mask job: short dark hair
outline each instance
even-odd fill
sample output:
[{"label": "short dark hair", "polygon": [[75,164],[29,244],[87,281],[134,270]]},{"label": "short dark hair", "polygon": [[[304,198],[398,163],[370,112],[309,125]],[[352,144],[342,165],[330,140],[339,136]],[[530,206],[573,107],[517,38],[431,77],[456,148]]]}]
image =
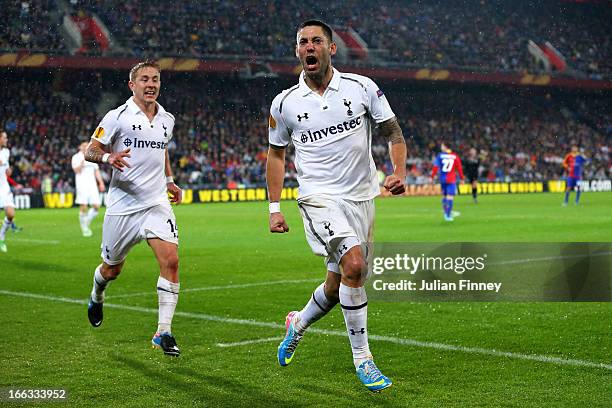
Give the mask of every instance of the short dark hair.
[{"label": "short dark hair", "polygon": [[331,43],[333,40],[333,36],[331,27],[322,21],[320,20],[315,19],[311,19],[303,22],[298,26],[298,32],[302,29],[308,26],[317,26],[321,27],[325,35]]},{"label": "short dark hair", "polygon": [[129,80],[134,81],[139,70],[146,67],[150,67],[156,69],[161,75],[161,69],[160,65],[156,62],[151,60],[147,60],[140,62],[133,66],[130,71],[129,74]]},{"label": "short dark hair", "polygon": [[441,144],[442,145],[446,146],[448,149],[452,150],[452,144],[450,142],[446,141],[442,141]]}]

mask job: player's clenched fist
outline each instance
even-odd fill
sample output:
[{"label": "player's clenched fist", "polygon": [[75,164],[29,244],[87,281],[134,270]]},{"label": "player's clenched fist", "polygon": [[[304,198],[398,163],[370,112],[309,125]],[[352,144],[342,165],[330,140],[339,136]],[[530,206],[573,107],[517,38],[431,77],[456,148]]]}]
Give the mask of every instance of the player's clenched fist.
[{"label": "player's clenched fist", "polygon": [[394,175],[390,175],[386,177],[383,185],[386,189],[394,195],[398,195],[405,192],[405,185],[401,179]]},{"label": "player's clenched fist", "polygon": [[270,214],[270,232],[275,233],[284,233],[289,231],[289,228],[282,213],[278,212]]},{"label": "player's clenched fist", "polygon": [[170,201],[175,204],[180,204],[182,201],[182,192],[181,188],[176,185],[175,183],[168,183],[167,186],[167,190],[169,193],[171,197],[170,196]]}]

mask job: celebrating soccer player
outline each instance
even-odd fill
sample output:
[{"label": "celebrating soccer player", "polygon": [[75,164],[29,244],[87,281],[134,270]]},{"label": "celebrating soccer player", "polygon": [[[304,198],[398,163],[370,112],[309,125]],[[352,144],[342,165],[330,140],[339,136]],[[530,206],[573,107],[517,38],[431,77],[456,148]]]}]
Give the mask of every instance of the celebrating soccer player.
[{"label": "celebrating soccer player", "polygon": [[152,62],[140,62],[131,69],[128,83],[133,95],[121,106],[108,112],[95,131],[85,154],[86,160],[97,163],[107,163],[114,167],[106,202],[107,208],[103,225],[102,250],[101,256],[103,261],[95,270],[88,312],[89,321],[95,328],[102,323],[104,294],[106,286],[119,275],[129,250],[137,243],[146,239],[153,251],[160,267],[157,289],[159,304],[159,318],[157,331],[152,340],[153,347],[161,348],[166,355],[178,356],[180,351],[171,332],[171,324],[178,298],[179,288],[178,265],[178,230],[176,220],[168,199],[169,192],[173,203],[181,203],[182,192],[174,182],[167,149],[176,119],[156,101],[160,90],[160,66]]},{"label": "celebrating soccer player", "polygon": [[575,189],[576,193],[575,201],[575,205],[578,205],[581,195],[580,182],[582,178],[582,171],[584,166],[587,162],[587,158],[579,152],[579,149],[577,145],[573,145],[570,152],[565,157],[562,164],[567,173],[565,194],[563,206],[567,206],[568,204],[569,198],[571,191]]},{"label": "celebrating soccer player", "polygon": [[457,154],[452,151],[448,142],[443,142],[441,145],[441,151],[435,158],[431,176],[433,180],[439,170],[440,173],[439,178],[443,197],[442,202],[445,221],[453,221],[455,216],[460,214],[453,211],[454,197],[456,193],[456,173],[458,171],[461,181],[465,180],[460,159]]},{"label": "celebrating soccer player", "polygon": [[[85,154],[88,143],[83,141],[79,146],[79,151],[71,157],[72,167],[75,173],[76,203],[80,205],[79,217],[80,225],[83,237],[92,237],[92,232],[90,228],[91,223],[98,214],[100,206],[100,193],[105,191],[105,187],[97,163],[89,162],[85,160]],[[92,207],[88,211],[88,206]]]},{"label": "celebrating soccer player", "polygon": [[374,219],[374,199],[379,193],[376,169],[371,154],[371,124],[378,124],[389,142],[394,173],[386,178],[383,186],[393,194],[403,194],[406,171],[406,147],[400,126],[383,93],[371,79],[360,75],[338,72],[331,64],[331,57],[337,52],[330,27],[317,19],[300,24],[297,34],[296,55],[303,69],[297,85],[280,93],[272,102],[269,121],[269,149],[267,165],[267,179],[270,204],[270,231],[277,233],[289,232],[289,228],[281,211],[279,202],[284,179],[285,149],[289,143],[293,143],[299,184],[298,205],[303,219],[307,240],[314,253],[325,257],[327,276],[325,282],[318,286],[302,310],[290,312],[286,318],[286,336],[279,346],[277,356],[281,367],[292,362],[297,345],[308,327],[325,315],[339,302],[343,312],[358,377],[367,388],[373,391],[379,391],[390,386],[392,381],[382,374],[375,364],[369,347],[367,325],[367,298],[364,285],[367,274],[367,244],[371,242]]}]

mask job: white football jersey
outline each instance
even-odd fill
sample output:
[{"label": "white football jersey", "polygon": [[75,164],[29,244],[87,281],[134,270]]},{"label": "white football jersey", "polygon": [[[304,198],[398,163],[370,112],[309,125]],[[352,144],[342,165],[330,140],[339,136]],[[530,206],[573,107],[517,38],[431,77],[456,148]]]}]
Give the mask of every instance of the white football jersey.
[{"label": "white football jersey", "polygon": [[92,137],[105,145],[110,145],[110,152],[119,152],[131,147],[131,157],[125,159],[131,168],[124,167],[123,173],[113,168],[112,176],[106,199],[107,210],[106,215],[124,215],[139,211],[159,204],[168,202],[165,171],[165,159],[167,144],[171,140],[175,121],[175,117],[158,104],[158,112],[151,122],[131,98],[121,106],[108,112],[99,124]]},{"label": "white football jersey", "polygon": [[83,153],[79,151],[72,156],[72,161],[71,161],[73,169],[76,167],[81,166],[81,171],[78,173],[75,172],[75,186],[77,190],[85,189],[92,185],[97,185],[97,181],[95,177],[95,173],[99,168],[98,164],[86,161]]},{"label": "white football jersey", "polygon": [[0,151],[0,193],[5,193],[10,192],[10,187],[7,178],[6,171],[8,170],[9,166],[10,150],[7,148],[2,148]]},{"label": "white football jersey", "polygon": [[298,199],[314,194],[324,194],[338,196],[348,200],[361,201],[372,199],[379,194],[379,189],[376,168],[371,154],[372,122],[381,123],[395,116],[384,94],[370,78],[356,74],[342,73],[333,68],[333,76],[327,88],[322,96],[310,89],[305,82],[303,72],[297,85],[280,93],[272,102],[269,121],[269,141],[271,145],[285,147],[291,142],[295,145],[295,162],[299,184]]}]

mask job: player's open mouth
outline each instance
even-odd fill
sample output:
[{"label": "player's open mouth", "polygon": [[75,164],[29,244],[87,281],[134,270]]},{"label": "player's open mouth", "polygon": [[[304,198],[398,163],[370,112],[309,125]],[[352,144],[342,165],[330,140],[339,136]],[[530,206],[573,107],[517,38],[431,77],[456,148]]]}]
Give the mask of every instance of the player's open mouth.
[{"label": "player's open mouth", "polygon": [[315,56],[307,56],[305,60],[307,70],[315,70],[317,67],[318,60],[317,59]]},{"label": "player's open mouth", "polygon": [[156,92],[153,90],[148,90],[150,91],[145,91],[145,95],[151,96],[155,96]]}]

